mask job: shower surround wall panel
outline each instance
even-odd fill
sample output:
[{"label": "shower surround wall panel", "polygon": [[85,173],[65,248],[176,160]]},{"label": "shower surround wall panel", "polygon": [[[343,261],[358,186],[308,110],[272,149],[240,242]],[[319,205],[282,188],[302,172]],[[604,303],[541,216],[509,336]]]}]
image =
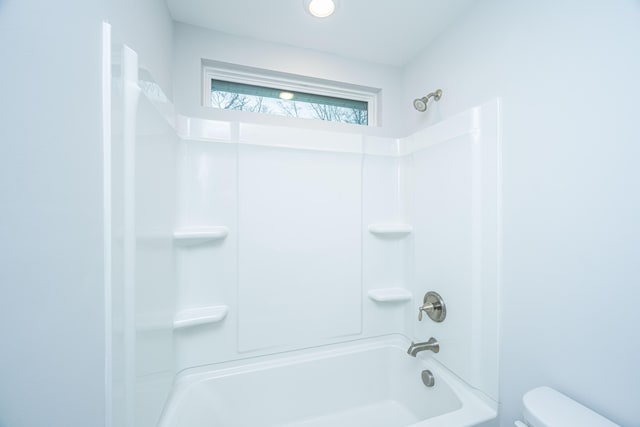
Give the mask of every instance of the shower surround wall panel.
[{"label": "shower surround wall panel", "polygon": [[[406,209],[406,189],[402,166],[405,159],[397,156],[398,140],[372,137],[365,137],[365,152],[363,164],[363,260],[365,268],[363,270],[364,288],[363,313],[364,319],[363,326],[365,334],[395,333],[404,329],[412,306],[412,296],[408,264],[409,266],[412,243],[411,233],[372,232],[372,230],[391,230],[400,226],[410,226]],[[380,152],[375,149],[380,146],[394,149]]]},{"label": "shower surround wall panel", "polygon": [[416,288],[416,306],[421,305],[424,292],[432,290],[441,294],[447,304],[447,319],[441,323],[435,323],[426,318],[421,322],[412,322],[412,335],[422,342],[432,336],[439,338],[441,352],[434,356],[467,382],[497,401],[498,394],[497,371],[497,354],[498,268],[500,260],[499,236],[500,170],[499,165],[498,102],[494,101],[467,111],[412,135],[404,141],[407,149],[413,152],[410,156],[413,184],[411,207],[414,229],[414,277]]},{"label": "shower surround wall panel", "polygon": [[173,243],[171,233],[175,219],[175,180],[172,172],[175,168],[176,134],[157,112],[147,98],[142,97],[139,104],[135,174],[136,204],[135,216],[136,252],[135,282],[136,332],[136,374],[138,379],[136,387],[137,398],[136,427],[155,426],[150,420],[157,419],[173,380],[174,364],[174,351],[167,351],[174,347],[172,323],[175,306],[175,272],[173,260]]},{"label": "shower surround wall panel", "polygon": [[177,313],[188,313],[192,310],[228,307],[226,317],[217,322],[205,322],[192,327],[175,329],[177,368],[195,366],[236,357],[237,337],[237,204],[237,144],[228,144],[229,126],[221,126],[215,134],[219,138],[215,141],[182,140],[179,145],[178,170],[178,220],[176,230],[184,232],[213,229],[223,226],[227,233],[225,237],[192,241],[186,240],[175,248],[178,280],[177,299]]},{"label": "shower surround wall panel", "polygon": [[[361,166],[362,158],[360,154],[241,145],[239,149],[239,255],[238,272],[239,352],[267,348],[312,345],[322,340],[358,335],[362,330],[361,299]],[[354,134],[356,144],[362,138]]]},{"label": "shower surround wall panel", "polygon": [[153,87],[154,81],[139,82],[137,54],[127,47],[113,49],[114,71],[112,85],[112,130],[110,176],[111,202],[111,263],[112,351],[113,425],[128,427],[154,427],[157,423],[175,375],[173,324],[175,308],[175,283],[172,234],[175,218],[175,163],[177,134],[142,87]]}]

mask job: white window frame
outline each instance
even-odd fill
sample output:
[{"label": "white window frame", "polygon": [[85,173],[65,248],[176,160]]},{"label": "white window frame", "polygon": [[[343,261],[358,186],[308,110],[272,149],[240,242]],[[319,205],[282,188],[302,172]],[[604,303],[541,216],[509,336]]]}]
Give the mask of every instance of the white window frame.
[{"label": "white window frame", "polygon": [[211,109],[211,85],[211,80],[220,80],[292,91],[366,102],[368,107],[367,126],[378,126],[380,89],[337,82],[292,74],[277,72],[216,61],[208,60],[202,60],[202,105]]}]

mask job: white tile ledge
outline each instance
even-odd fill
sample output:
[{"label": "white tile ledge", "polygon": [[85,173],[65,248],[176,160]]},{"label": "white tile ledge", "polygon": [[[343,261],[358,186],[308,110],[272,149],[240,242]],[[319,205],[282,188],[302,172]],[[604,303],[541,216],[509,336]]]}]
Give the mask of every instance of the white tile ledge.
[{"label": "white tile ledge", "polygon": [[414,230],[410,224],[402,223],[374,223],[367,226],[370,233],[381,236],[400,237],[410,234]]},{"label": "white tile ledge", "polygon": [[208,227],[185,227],[176,229],[173,234],[173,237],[176,244],[187,245],[201,244],[207,242],[225,239],[229,232],[228,228],[224,226],[210,226]]},{"label": "white tile ledge", "polygon": [[368,297],[373,300],[377,302],[391,303],[398,302],[404,302],[411,301],[413,297],[412,293],[408,290],[404,288],[393,287],[391,288],[387,288],[373,289],[368,291]]},{"label": "white tile ledge", "polygon": [[175,316],[173,325],[175,329],[182,329],[207,324],[221,322],[227,316],[228,310],[228,306],[224,305],[220,305],[216,306],[209,306],[186,309],[178,312]]}]

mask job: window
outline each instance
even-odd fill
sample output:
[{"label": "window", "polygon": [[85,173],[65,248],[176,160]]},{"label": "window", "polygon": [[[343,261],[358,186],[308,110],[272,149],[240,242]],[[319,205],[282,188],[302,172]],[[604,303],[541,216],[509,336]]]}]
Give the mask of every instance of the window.
[{"label": "window", "polygon": [[363,125],[375,125],[376,102],[379,90],[351,85],[342,84],[281,73],[277,73],[209,61],[203,63],[204,79],[203,90],[204,106],[222,109],[246,111],[293,117]]}]

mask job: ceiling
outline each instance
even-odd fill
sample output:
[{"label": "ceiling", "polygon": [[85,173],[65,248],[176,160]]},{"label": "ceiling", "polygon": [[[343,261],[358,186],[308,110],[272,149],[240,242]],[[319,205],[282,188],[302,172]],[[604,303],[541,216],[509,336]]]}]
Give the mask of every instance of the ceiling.
[{"label": "ceiling", "polygon": [[165,0],[174,20],[230,34],[320,51],[350,58],[389,65],[402,66],[412,59],[464,10],[475,0],[336,0],[337,5],[336,12],[331,17],[322,19],[311,16],[304,7],[304,0]]}]

